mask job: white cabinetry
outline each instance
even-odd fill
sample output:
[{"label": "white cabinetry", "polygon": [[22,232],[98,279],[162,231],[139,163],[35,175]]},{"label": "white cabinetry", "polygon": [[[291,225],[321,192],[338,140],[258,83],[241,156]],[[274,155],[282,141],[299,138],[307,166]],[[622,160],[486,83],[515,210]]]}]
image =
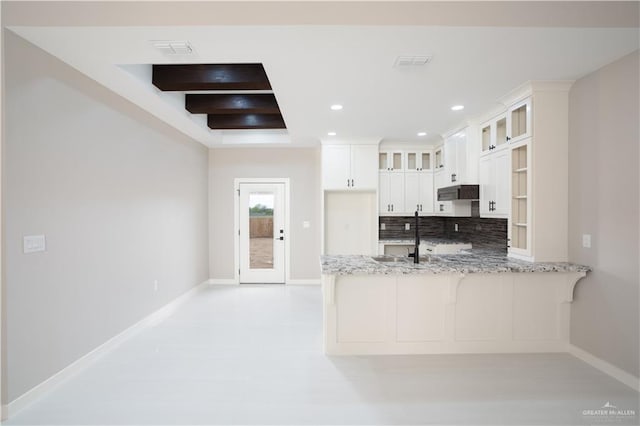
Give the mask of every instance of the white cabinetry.
[{"label": "white cabinetry", "polygon": [[400,172],[386,171],[381,171],[379,174],[379,212],[381,215],[402,214],[404,213],[404,173]]},{"label": "white cabinetry", "polygon": [[466,182],[467,153],[466,148],[466,134],[463,130],[447,138],[446,139],[444,145],[444,154],[445,158],[444,167],[447,172],[446,182],[447,186],[456,185]]},{"label": "white cabinetry", "polygon": [[405,157],[403,151],[390,149],[378,152],[378,169],[379,205],[378,210],[380,215],[386,215],[401,214],[404,209],[404,163]]},{"label": "white cabinetry", "polygon": [[507,111],[498,115],[481,125],[481,146],[483,152],[487,152],[500,149],[532,136],[532,131],[531,96],[516,102],[508,107]]},{"label": "white cabinetry", "polygon": [[424,148],[414,148],[409,144],[400,144],[388,146],[380,150],[378,157],[379,185],[379,215],[383,216],[396,215],[413,215],[416,210],[422,215],[433,214],[434,187],[433,182],[433,162],[434,154],[433,150]]},{"label": "white cabinetry", "polygon": [[483,217],[498,217],[507,218],[509,214],[509,193],[510,159],[508,150],[503,150],[491,154],[485,155],[480,159],[479,168],[480,200],[480,215]]},{"label": "white cabinetry", "polygon": [[378,182],[376,163],[378,155],[378,149],[377,145],[324,145],[322,148],[322,181],[324,190],[376,190]]},{"label": "white cabinetry", "polygon": [[480,163],[480,212],[483,217],[508,217],[509,243],[509,255],[529,261],[553,261],[562,262],[568,260],[568,116],[568,93],[572,83],[566,81],[548,82],[530,82],[516,89],[500,100],[506,108],[499,114],[494,114],[479,128],[480,146],[483,153]]},{"label": "white cabinetry", "polygon": [[405,199],[404,212],[408,213],[417,211],[421,215],[433,213],[434,199],[434,182],[433,173],[428,171],[406,172],[404,176],[405,180]]}]

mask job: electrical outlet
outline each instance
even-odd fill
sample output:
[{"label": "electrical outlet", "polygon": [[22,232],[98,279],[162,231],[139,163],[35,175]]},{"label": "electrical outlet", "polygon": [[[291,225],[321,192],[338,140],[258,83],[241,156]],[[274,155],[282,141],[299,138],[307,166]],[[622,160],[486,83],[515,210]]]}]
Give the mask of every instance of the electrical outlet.
[{"label": "electrical outlet", "polygon": [[310,222],[308,221],[303,221],[303,228],[307,229],[310,228]]},{"label": "electrical outlet", "polygon": [[455,223],[454,226],[454,231],[457,232],[459,231],[459,228],[457,223]]},{"label": "electrical outlet", "polygon": [[409,230],[411,229],[410,227],[410,223],[405,223],[405,230]]},{"label": "electrical outlet", "polygon": [[29,236],[23,236],[23,253],[25,254],[39,252],[44,252],[46,249],[46,241],[44,235],[33,235]]},{"label": "electrical outlet", "polygon": [[381,223],[380,225],[380,229],[382,230],[386,230],[386,225],[385,223]]},{"label": "electrical outlet", "polygon": [[582,246],[585,248],[591,248],[591,235],[589,234],[583,234],[582,237]]}]

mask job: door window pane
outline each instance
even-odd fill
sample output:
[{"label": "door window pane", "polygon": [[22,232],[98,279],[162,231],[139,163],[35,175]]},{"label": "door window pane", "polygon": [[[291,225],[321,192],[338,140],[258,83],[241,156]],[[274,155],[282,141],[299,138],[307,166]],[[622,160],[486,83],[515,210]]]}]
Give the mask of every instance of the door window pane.
[{"label": "door window pane", "polygon": [[253,192],[249,194],[249,226],[250,248],[250,260],[249,265],[250,269],[273,269],[273,255],[274,243],[273,214],[275,194],[271,192]]}]

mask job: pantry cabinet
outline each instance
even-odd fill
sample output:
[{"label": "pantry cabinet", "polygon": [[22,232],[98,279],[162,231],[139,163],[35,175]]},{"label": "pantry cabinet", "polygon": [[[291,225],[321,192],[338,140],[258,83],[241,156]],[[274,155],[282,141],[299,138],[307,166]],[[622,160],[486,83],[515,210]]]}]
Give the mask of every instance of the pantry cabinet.
[{"label": "pantry cabinet", "polygon": [[378,177],[376,163],[378,156],[378,149],[377,145],[323,145],[322,150],[322,181],[324,190],[366,190],[375,191],[378,186]]},{"label": "pantry cabinet", "polygon": [[[506,107],[502,115],[491,118],[481,127],[481,133],[483,154],[480,161],[481,203],[481,215],[485,217],[508,217],[508,252],[510,256],[529,261],[551,261],[562,262],[568,260],[568,150],[568,95],[572,82],[564,81],[528,82],[499,100]],[[497,117],[505,119],[506,131],[503,146],[489,149],[487,143],[493,136],[487,134],[487,128],[497,129]],[[495,203],[489,208],[489,202],[495,199]]]}]

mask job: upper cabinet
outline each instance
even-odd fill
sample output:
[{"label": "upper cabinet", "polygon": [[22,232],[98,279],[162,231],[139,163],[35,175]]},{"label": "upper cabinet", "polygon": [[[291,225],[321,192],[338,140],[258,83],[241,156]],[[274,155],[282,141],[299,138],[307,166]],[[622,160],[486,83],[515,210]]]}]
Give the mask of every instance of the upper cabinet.
[{"label": "upper cabinet", "polygon": [[378,175],[376,165],[378,158],[378,149],[377,145],[322,145],[322,181],[324,190],[369,190],[376,191],[378,184]]},{"label": "upper cabinet", "polygon": [[410,151],[406,151],[405,155],[406,159],[406,171],[432,171],[432,151],[412,150]]},{"label": "upper cabinet", "polygon": [[381,149],[378,155],[379,187],[379,214],[384,216],[393,215],[413,215],[416,211],[421,215],[431,214],[433,210],[434,189],[433,184],[434,151],[424,146],[415,148],[408,144],[399,143]]},{"label": "upper cabinet", "polygon": [[532,135],[531,96],[510,106],[506,112],[498,115],[480,126],[481,142],[482,152],[491,152],[529,137]]},{"label": "upper cabinet", "polygon": [[479,166],[480,206],[480,215],[483,217],[508,218],[509,212],[509,186],[510,168],[509,153],[506,149],[493,155],[484,156],[480,159]]},{"label": "upper cabinet", "polygon": [[507,112],[507,133],[506,138],[507,142],[514,143],[531,136],[532,134],[531,105],[531,97],[529,97],[524,100],[516,103],[510,107]]},{"label": "upper cabinet", "polygon": [[400,172],[404,171],[404,153],[401,151],[380,151],[378,155],[378,170],[381,171]]}]

